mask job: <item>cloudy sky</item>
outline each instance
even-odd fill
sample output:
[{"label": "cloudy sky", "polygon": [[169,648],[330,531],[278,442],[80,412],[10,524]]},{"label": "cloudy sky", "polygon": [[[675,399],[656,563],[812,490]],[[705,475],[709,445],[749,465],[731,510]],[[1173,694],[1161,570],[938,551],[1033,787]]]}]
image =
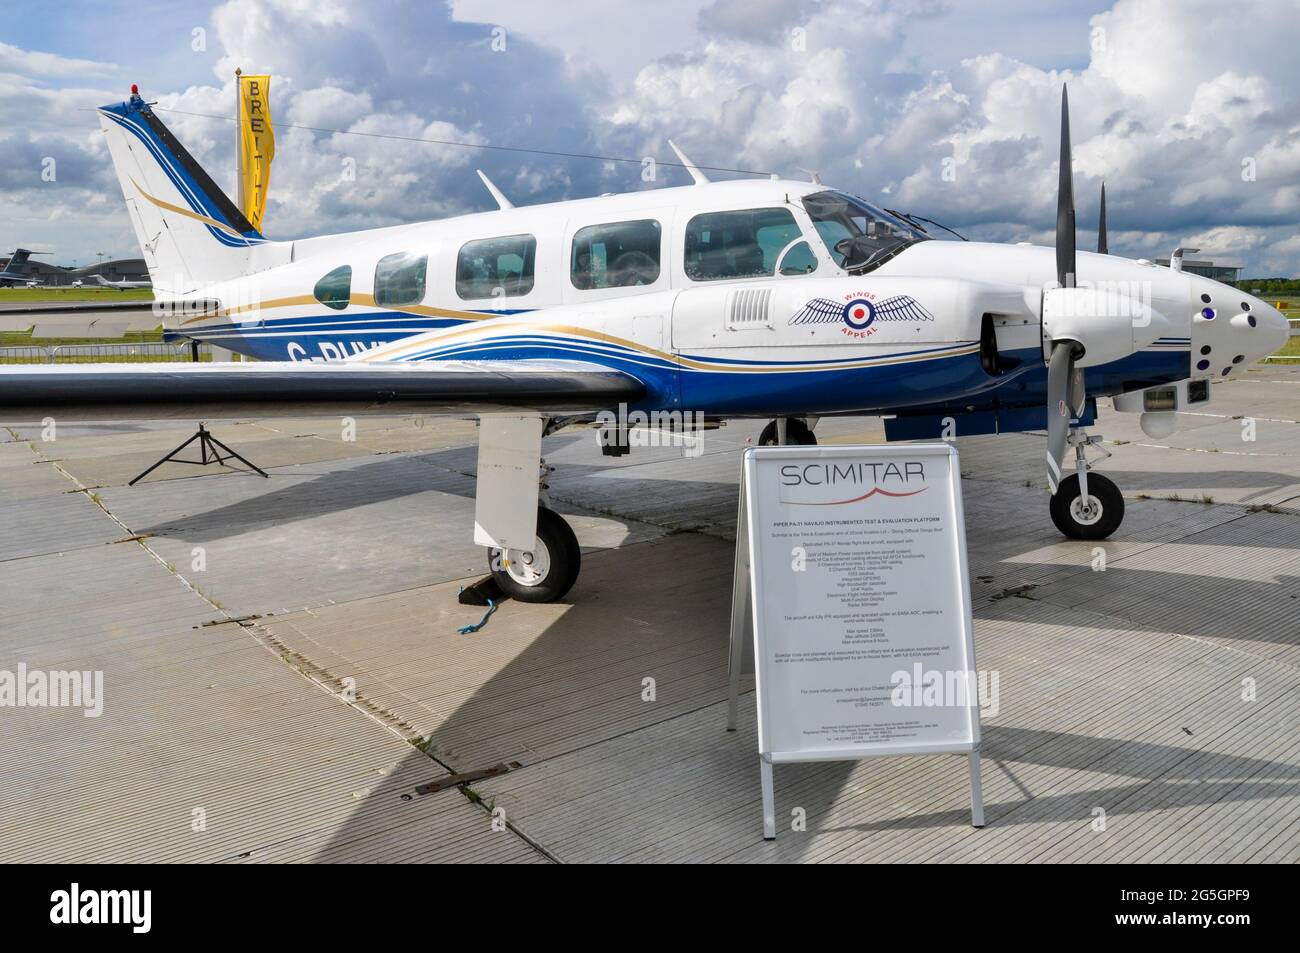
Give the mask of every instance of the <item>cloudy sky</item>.
[{"label": "cloudy sky", "polygon": [[[1106,179],[1112,253],[1155,258],[1184,243],[1259,275],[1300,275],[1300,0],[1053,0],[654,0],[537,2],[533,0],[367,0],[229,0],[222,2],[72,0],[4,18],[0,45],[0,255],[16,245],[50,249],[59,263],[138,254],[92,107],[122,99],[133,81],[166,112],[159,113],[222,185],[233,181],[233,123],[185,113],[233,115],[233,69],[273,74],[271,104],[277,121],[344,132],[280,129],[265,230],[271,238],[288,238],[445,216],[493,207],[473,171],[481,167],[519,204],[688,182],[681,170],[660,168],[657,183],[642,183],[641,166],[361,137],[345,131],[670,161],[669,135],[700,165],[800,174],[798,168],[819,170],[824,181],[992,241],[1052,240],[1060,83],[1069,81],[1082,248],[1090,245],[1100,181]],[[42,180],[48,157],[54,159],[55,181]]]}]

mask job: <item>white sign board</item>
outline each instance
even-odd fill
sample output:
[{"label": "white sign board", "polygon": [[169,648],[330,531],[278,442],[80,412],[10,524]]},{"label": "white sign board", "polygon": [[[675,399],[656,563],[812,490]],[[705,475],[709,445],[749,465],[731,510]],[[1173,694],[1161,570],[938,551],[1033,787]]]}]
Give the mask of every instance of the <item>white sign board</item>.
[{"label": "white sign board", "polygon": [[771,763],[864,758],[864,756],[970,752],[977,826],[982,825],[978,801],[978,698],[959,466],[956,450],[947,445],[757,447],[745,452],[737,549],[737,592],[733,595],[732,696],[738,688],[745,604],[750,603],[756,680],[759,746],[765,789],[765,832],[774,837],[769,808]]}]

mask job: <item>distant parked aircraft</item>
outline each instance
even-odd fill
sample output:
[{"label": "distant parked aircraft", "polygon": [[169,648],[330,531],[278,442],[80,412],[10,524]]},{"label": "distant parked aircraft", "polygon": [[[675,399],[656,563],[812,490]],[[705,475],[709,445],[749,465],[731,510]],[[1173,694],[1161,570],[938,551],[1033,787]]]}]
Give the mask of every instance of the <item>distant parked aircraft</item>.
[{"label": "distant parked aircraft", "polygon": [[131,280],[111,281],[98,274],[94,274],[89,277],[100,286],[112,288],[119,290],[147,289],[152,288],[152,280]]},{"label": "distant parked aircraft", "polygon": [[[30,256],[35,253],[28,249],[16,248],[4,269],[0,271],[0,287],[9,287],[20,284],[28,287],[32,287],[42,284],[30,274]],[[34,254],[44,254],[42,251]]]}]

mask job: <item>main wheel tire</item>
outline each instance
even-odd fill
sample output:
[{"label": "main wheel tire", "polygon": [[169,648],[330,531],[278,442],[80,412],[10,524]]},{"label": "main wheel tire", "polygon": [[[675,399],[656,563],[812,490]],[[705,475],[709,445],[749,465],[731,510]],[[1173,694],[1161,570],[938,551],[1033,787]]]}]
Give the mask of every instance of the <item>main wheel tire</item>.
[{"label": "main wheel tire", "polygon": [[[816,445],[817,441],[814,433],[801,418],[786,418],[786,436],[789,443],[795,445]],[[758,446],[777,446],[777,423],[774,419],[766,425],[760,434]]]},{"label": "main wheel tire", "polygon": [[1050,511],[1053,522],[1064,535],[1072,539],[1095,540],[1105,539],[1118,528],[1123,518],[1125,505],[1122,495],[1114,483],[1100,474],[1089,473],[1087,482],[1089,499],[1086,503],[1081,497],[1078,475],[1072,474],[1061,481],[1056,494],[1051,497]]},{"label": "main wheel tire", "polygon": [[537,519],[537,541],[532,551],[507,550],[504,558],[500,549],[488,549],[489,568],[500,588],[512,598],[522,602],[539,603],[551,602],[564,598],[575,582],[580,571],[581,551],[577,539],[568,523],[561,516],[546,508],[539,508]]}]

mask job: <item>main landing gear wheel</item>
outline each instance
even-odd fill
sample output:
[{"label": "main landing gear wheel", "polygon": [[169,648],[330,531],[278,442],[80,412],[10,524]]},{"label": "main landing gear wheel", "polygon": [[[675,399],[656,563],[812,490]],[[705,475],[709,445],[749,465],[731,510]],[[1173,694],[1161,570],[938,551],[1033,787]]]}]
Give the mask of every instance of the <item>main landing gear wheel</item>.
[{"label": "main landing gear wheel", "polygon": [[1072,539],[1093,540],[1105,539],[1119,527],[1124,515],[1124,500],[1117,486],[1107,478],[1095,473],[1089,473],[1087,479],[1088,497],[1081,497],[1078,474],[1072,474],[1061,481],[1056,494],[1051,497],[1050,512],[1053,522],[1064,535]]},{"label": "main landing gear wheel", "polygon": [[[789,444],[798,445],[816,445],[817,441],[814,433],[801,418],[786,418],[786,439]],[[766,425],[759,436],[758,446],[778,446],[777,423],[774,419]]]},{"label": "main landing gear wheel", "polygon": [[537,541],[532,551],[488,549],[489,568],[501,589],[511,597],[522,602],[538,603],[553,602],[565,596],[578,578],[582,553],[575,535],[565,520],[549,508],[539,508],[537,520]]}]

